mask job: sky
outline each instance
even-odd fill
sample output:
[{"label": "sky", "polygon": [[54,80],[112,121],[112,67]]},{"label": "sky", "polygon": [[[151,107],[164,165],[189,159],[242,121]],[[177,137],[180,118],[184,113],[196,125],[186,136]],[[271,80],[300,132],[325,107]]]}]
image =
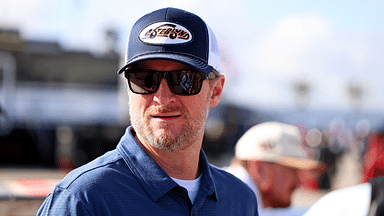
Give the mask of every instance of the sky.
[{"label": "sky", "polygon": [[352,0],[348,1],[320,0],[309,1],[301,0],[283,0],[271,1],[249,0],[191,0],[187,1],[175,0],[108,0],[0,0],[0,28],[17,28],[25,40],[57,41],[66,49],[89,51],[96,54],[102,53],[105,49],[104,32],[107,28],[117,30],[119,34],[118,52],[123,55],[125,51],[127,36],[134,22],[144,14],[163,7],[177,7],[194,13],[202,17],[215,33],[220,44],[223,62],[221,68],[226,77],[223,100],[251,107],[263,109],[294,109],[297,104],[294,88],[297,83],[305,83],[309,90],[305,100],[299,100],[308,109],[333,110],[351,110],[351,103],[347,88],[352,85],[362,88],[361,111],[384,111],[384,84],[384,2],[380,0]]}]

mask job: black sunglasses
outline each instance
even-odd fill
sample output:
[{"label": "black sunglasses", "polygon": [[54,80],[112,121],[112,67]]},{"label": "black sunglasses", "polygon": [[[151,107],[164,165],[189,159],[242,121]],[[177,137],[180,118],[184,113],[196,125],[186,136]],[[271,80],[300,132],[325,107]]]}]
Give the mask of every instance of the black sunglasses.
[{"label": "black sunglasses", "polygon": [[198,94],[201,90],[204,79],[214,79],[219,73],[215,70],[207,74],[198,71],[182,69],[183,70],[167,71],[158,71],[146,69],[127,69],[125,72],[125,77],[127,78],[129,86],[131,91],[138,94],[151,94],[155,93],[158,89],[162,78],[165,78],[172,93],[185,96],[194,95]]}]

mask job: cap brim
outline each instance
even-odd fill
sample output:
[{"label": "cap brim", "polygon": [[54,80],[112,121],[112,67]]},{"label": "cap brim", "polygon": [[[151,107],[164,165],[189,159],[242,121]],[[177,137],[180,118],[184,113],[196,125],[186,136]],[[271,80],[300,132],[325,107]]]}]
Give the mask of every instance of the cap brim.
[{"label": "cap brim", "polygon": [[129,60],[117,73],[119,74],[123,72],[128,66],[134,63],[145,60],[161,59],[175,61],[182,63],[194,68],[199,71],[206,73],[211,73],[213,69],[214,68],[203,61],[192,57],[178,54],[166,53],[152,53],[150,54],[142,55]]},{"label": "cap brim", "polygon": [[286,166],[287,166],[299,169],[304,170],[321,169],[320,170],[324,169],[324,165],[325,166],[322,162],[310,159],[302,158],[303,159],[286,157],[281,157],[275,162]]}]

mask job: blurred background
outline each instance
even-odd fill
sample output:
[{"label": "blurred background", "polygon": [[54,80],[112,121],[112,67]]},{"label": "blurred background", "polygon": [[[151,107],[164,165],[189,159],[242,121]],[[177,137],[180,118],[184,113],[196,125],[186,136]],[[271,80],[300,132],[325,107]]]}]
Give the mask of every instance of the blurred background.
[{"label": "blurred background", "polygon": [[[367,150],[382,139],[384,122],[384,2],[380,0],[333,1],[329,0],[315,1],[295,0],[291,1],[211,0],[176,1],[172,0],[112,0],[108,1],[96,0],[0,0],[0,196],[5,214],[12,214],[22,205],[25,210],[39,205],[28,202],[34,198],[42,198],[67,171],[84,164],[109,150],[114,149],[129,122],[126,81],[115,73],[124,62],[124,54],[129,31],[136,20],[146,13],[168,6],[184,9],[197,14],[205,20],[215,33],[221,48],[221,72],[227,77],[221,104],[211,110],[207,125],[203,146],[211,162],[218,166],[227,166],[233,154],[233,148],[240,136],[253,125],[266,121],[278,121],[296,125],[301,129],[304,142],[309,154],[327,164],[326,171],[319,173],[306,173],[303,177],[302,191],[314,193],[319,197],[328,191],[358,184],[374,172],[367,164],[374,164],[373,155],[367,163]],[[298,194],[294,205],[307,206],[312,204]],[[22,204],[6,201],[16,199],[23,200]]]}]

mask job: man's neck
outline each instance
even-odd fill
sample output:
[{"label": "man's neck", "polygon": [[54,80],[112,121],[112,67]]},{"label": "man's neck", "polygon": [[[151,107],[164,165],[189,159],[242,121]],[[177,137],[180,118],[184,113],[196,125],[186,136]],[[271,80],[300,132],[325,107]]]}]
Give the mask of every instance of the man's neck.
[{"label": "man's neck", "polygon": [[201,173],[199,166],[199,162],[201,145],[193,145],[181,151],[173,152],[167,150],[155,148],[148,144],[144,143],[140,141],[136,134],[135,138],[143,148],[158,165],[170,176],[174,178],[185,180],[192,180],[197,178]]}]

